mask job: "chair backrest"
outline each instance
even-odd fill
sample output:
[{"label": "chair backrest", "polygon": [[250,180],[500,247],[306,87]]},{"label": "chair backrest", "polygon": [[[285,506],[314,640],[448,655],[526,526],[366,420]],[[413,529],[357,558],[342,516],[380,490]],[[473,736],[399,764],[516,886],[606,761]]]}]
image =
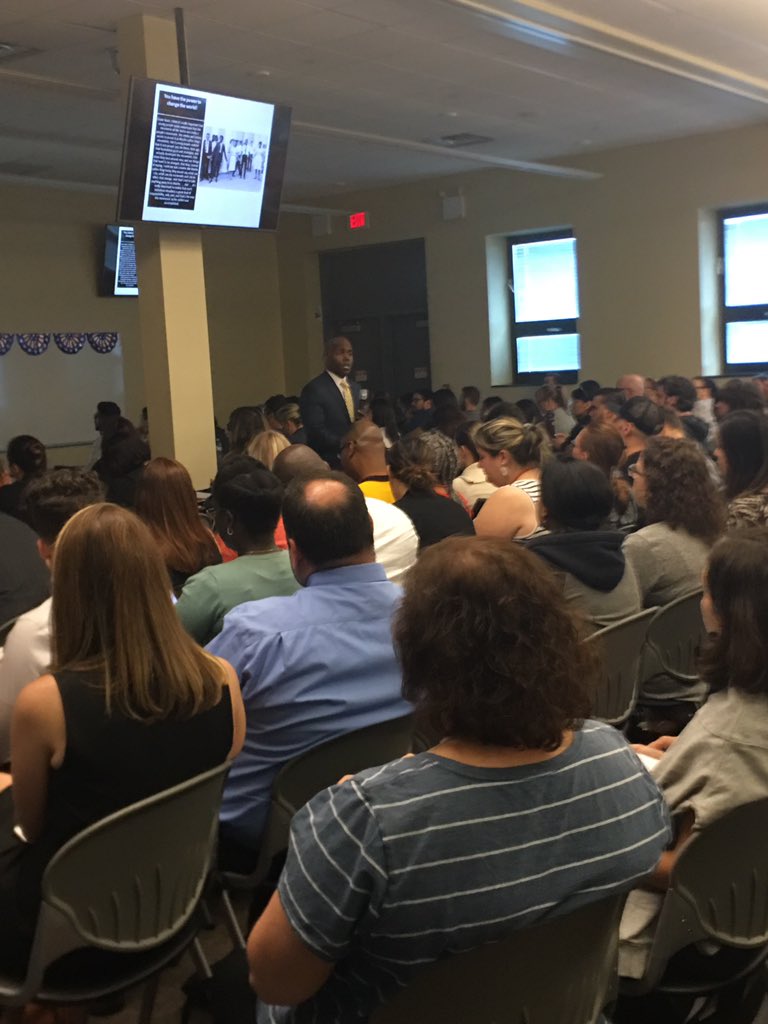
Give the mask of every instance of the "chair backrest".
[{"label": "chair backrest", "polygon": [[689,944],[706,939],[737,948],[756,948],[768,942],[768,797],[736,808],[692,836],[682,849],[673,869],[656,928],[647,969],[642,981],[643,990],[653,987],[661,976],[671,956]]},{"label": "chair backrest", "polygon": [[641,657],[650,621],[654,618],[657,609],[647,609],[589,636],[584,642],[597,646],[601,659],[601,676],[598,688],[593,697],[593,716],[612,725],[619,725],[628,719],[636,703],[639,683]]},{"label": "chair backrest", "polygon": [[319,792],[338,781],[340,777],[391,761],[411,751],[413,734],[413,720],[411,714],[372,725],[334,738],[313,748],[293,759],[280,770],[273,785],[269,815],[260,847],[258,862],[251,876],[235,876],[229,873],[223,875],[227,884],[243,884],[250,887],[265,879],[275,855],[287,850],[290,824],[293,814]]},{"label": "chair backrest", "polygon": [[80,946],[120,952],[146,952],[169,940],[186,925],[197,907],[215,850],[222,790],[229,763],[225,764],[108,816],[75,836],[58,851],[47,866],[42,881],[42,900],[25,987],[34,990],[48,963]]},{"label": "chair backrest", "polygon": [[517,930],[504,940],[446,958],[422,969],[408,986],[372,1014],[370,1024],[443,1024],[452,1020],[479,1024],[594,1024],[609,999],[615,982],[619,920],[625,898],[624,894],[600,901],[526,929]]},{"label": "chair backrest", "polygon": [[681,682],[693,683],[699,679],[696,664],[699,649],[706,636],[700,609],[701,588],[658,609],[648,628],[647,643],[654,651],[661,664],[663,673]]}]

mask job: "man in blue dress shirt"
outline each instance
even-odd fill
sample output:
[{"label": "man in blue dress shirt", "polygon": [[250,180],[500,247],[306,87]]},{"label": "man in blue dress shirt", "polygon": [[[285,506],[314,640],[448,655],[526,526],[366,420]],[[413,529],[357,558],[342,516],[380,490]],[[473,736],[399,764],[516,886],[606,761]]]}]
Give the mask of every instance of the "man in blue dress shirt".
[{"label": "man in blue dress shirt", "polygon": [[247,718],[245,745],[231,768],[221,805],[220,860],[225,866],[244,871],[253,866],[266,820],[272,782],[279,769],[292,758],[336,736],[409,713],[412,708],[401,698],[401,676],[391,637],[391,617],[400,597],[399,587],[389,582],[383,568],[375,562],[372,525],[361,490],[342,473],[329,473],[292,481],[285,494],[283,516],[293,571],[302,588],[292,596],[269,598],[242,604],[226,615],[222,631],[206,649],[232,663],[240,679]]}]

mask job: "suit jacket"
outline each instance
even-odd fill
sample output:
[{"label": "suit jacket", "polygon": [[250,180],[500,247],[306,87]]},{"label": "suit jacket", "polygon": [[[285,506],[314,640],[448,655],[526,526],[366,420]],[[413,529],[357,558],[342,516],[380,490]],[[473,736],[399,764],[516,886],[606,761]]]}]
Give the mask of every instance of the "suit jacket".
[{"label": "suit jacket", "polygon": [[[306,443],[311,447],[334,468],[339,466],[339,452],[342,440],[352,425],[344,400],[337,384],[327,372],[324,372],[305,385],[300,397],[300,404],[303,423],[307,439]],[[359,406],[360,399],[360,387],[352,381],[348,380],[355,409]]]}]

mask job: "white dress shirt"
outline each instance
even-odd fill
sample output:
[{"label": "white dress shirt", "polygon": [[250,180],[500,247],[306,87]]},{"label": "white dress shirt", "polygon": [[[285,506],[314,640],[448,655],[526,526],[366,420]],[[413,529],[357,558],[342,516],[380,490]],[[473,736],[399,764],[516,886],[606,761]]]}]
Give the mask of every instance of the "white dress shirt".
[{"label": "white dress shirt", "polygon": [[16,699],[26,684],[36,679],[47,671],[51,662],[50,639],[50,629],[51,597],[41,604],[20,616],[7,636],[0,661],[0,765],[10,759],[10,736],[11,720]]}]

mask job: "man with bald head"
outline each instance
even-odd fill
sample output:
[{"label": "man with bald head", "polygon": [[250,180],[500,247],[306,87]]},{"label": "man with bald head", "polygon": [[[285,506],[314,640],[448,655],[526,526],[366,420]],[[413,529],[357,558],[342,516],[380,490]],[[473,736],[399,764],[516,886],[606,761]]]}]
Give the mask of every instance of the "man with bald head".
[{"label": "man with bald head", "polygon": [[367,420],[361,420],[354,424],[343,440],[340,451],[342,469],[349,476],[356,481],[365,496],[394,504],[395,499],[390,483],[386,460],[386,449],[381,428]]},{"label": "man with bald head", "polygon": [[330,738],[409,713],[411,707],[400,697],[401,677],[391,638],[391,619],[399,598],[399,588],[388,581],[383,568],[375,562],[372,523],[360,489],[343,474],[327,472],[320,476],[295,478],[285,492],[283,517],[293,572],[302,589],[290,597],[269,598],[241,605],[226,615],[222,631],[206,650],[231,662],[240,680],[246,712],[246,735],[243,749],[232,765],[224,791],[220,822],[220,864],[231,869],[246,871],[254,867],[266,818],[272,783],[279,769],[291,759]]},{"label": "man with bald head", "polygon": [[297,477],[324,474],[329,470],[329,466],[315,451],[304,444],[295,444],[279,452],[275,458],[272,470],[284,487]]},{"label": "man with bald head", "polygon": [[324,349],[324,372],[306,384],[300,396],[301,413],[308,445],[335,469],[339,466],[339,455],[342,439],[354,422],[360,401],[360,390],[357,384],[348,380],[353,364],[353,348],[348,338],[336,335],[327,342]]},{"label": "man with bald head", "polygon": [[645,380],[642,376],[635,374],[626,374],[617,379],[616,388],[622,390],[626,401],[633,397],[643,397],[645,388]]}]

